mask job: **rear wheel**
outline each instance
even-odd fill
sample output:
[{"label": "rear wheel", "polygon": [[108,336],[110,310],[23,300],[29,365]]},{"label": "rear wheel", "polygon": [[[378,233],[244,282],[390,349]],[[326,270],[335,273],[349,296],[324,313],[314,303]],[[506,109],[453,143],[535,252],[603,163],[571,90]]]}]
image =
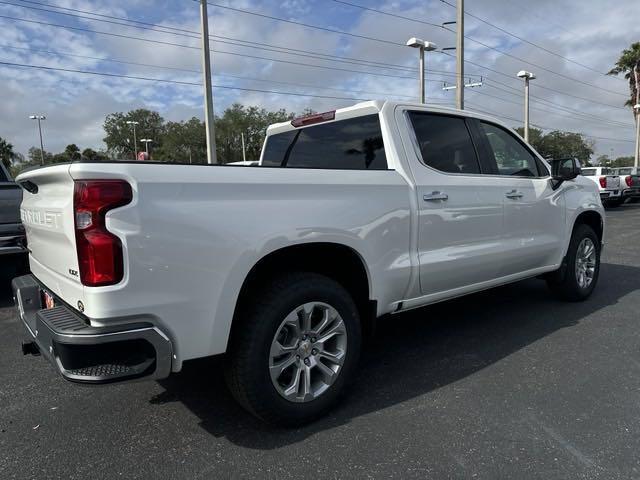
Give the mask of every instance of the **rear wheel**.
[{"label": "rear wheel", "polygon": [[236,320],[228,357],[227,382],[232,393],[243,407],[256,416],[270,423],[292,426],[307,423],[319,417],[335,404],[355,370],[360,351],[361,335],[358,311],[348,292],[339,284],[330,278],[311,273],[293,273],[278,278],[267,288],[253,299]]},{"label": "rear wheel", "polygon": [[600,242],[595,232],[587,225],[581,224],[576,226],[572,235],[568,251],[561,268],[556,272],[547,277],[547,282],[553,293],[563,299],[571,301],[581,301],[587,299],[593,291],[599,278],[600,262]]}]

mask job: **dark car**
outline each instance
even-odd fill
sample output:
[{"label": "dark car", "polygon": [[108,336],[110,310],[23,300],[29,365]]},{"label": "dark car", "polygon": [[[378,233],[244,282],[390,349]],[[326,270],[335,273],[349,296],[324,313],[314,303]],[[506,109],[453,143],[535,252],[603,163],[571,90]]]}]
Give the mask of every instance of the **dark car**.
[{"label": "dark car", "polygon": [[4,166],[0,162],[0,264],[2,272],[12,274],[24,265],[26,249],[25,244],[25,233],[20,217],[20,206],[22,199],[22,190],[12,179],[9,173]]}]

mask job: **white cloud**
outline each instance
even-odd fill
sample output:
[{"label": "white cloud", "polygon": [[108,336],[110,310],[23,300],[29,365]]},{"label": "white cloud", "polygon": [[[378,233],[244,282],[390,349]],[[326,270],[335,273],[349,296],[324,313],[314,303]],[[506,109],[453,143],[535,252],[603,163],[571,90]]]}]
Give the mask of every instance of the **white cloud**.
[{"label": "white cloud", "polygon": [[[100,148],[103,135],[101,127],[105,114],[142,107],[158,109],[166,118],[174,120],[201,116],[201,88],[86,75],[0,66],[3,100],[0,104],[0,134],[23,152],[38,142],[33,123],[26,118],[32,113],[46,113],[45,147],[56,152],[70,142],[85,147]],[[621,108],[629,91],[625,83],[588,70],[506,35],[469,16],[466,21],[467,35],[524,60],[513,59],[466,40],[466,60],[505,73],[507,77],[467,64],[467,74],[484,75],[487,86],[466,92],[470,107],[490,110],[515,119],[522,118],[521,84],[514,74],[522,68],[534,71],[539,78],[532,83],[532,94],[549,102],[628,125],[623,127],[558,111],[533,99],[532,122],[547,127],[584,132],[594,136],[633,140],[631,111]],[[606,73],[623,49],[636,40],[637,0],[565,2],[542,0],[528,7],[498,0],[486,0],[481,4],[467,3],[469,11],[550,50]],[[265,90],[303,92],[340,97],[383,97],[332,90],[253,81],[221,76],[225,74],[346,90],[387,93],[391,95],[414,95],[416,91],[415,70],[391,70],[328,61],[215,42],[214,50],[242,53],[246,56],[214,53],[215,83]],[[415,67],[416,52],[406,48],[330,33],[213,7],[211,13],[211,34],[328,54]],[[0,19],[4,37],[0,44],[199,71],[199,50]],[[455,45],[455,35],[440,28],[364,11],[329,1],[288,0],[270,3],[245,0],[233,6],[401,43],[411,36],[419,36],[445,47]],[[57,5],[114,16],[130,18],[196,32],[200,30],[197,3],[150,0],[99,2],[95,0],[57,0]],[[200,83],[200,73],[103,62],[86,58],[62,56],[0,47],[2,61],[177,80]],[[0,6],[0,14],[198,47],[199,39],[56,15],[10,6]],[[347,105],[353,101],[286,96],[264,93],[216,89],[215,105],[218,112],[233,102],[300,111],[308,107],[320,111]],[[438,1],[391,0],[361,4],[438,24],[455,18],[455,10]],[[441,91],[442,81],[454,79],[434,71],[455,72],[454,60],[446,55],[433,53],[428,55],[428,95],[431,100],[452,102],[455,93]],[[247,58],[248,55],[411,77],[407,80]],[[630,154],[634,143],[597,140],[598,153]],[[610,93],[561,77],[558,73],[622,94]],[[539,88],[544,86],[587,99],[582,100]],[[552,70],[547,72],[530,63]]]}]

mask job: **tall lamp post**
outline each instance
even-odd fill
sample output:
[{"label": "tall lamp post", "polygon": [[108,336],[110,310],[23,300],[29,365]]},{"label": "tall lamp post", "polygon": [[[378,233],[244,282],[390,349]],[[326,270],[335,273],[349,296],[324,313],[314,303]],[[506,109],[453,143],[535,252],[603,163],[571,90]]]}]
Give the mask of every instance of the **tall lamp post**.
[{"label": "tall lamp post", "polygon": [[205,123],[207,146],[207,163],[212,164],[217,164],[216,150],[214,116],[213,99],[213,90],[212,83],[209,26],[209,21],[207,7],[207,0],[200,0],[201,33],[202,51],[202,66],[204,85]]},{"label": "tall lamp post", "polygon": [[525,89],[524,112],[524,138],[527,143],[529,142],[529,82],[537,77],[533,73],[522,70],[518,72],[517,77],[524,79]]},{"label": "tall lamp post", "polygon": [[[636,146],[635,153],[634,166],[637,172],[639,166],[640,160],[640,101],[634,107],[636,114]],[[638,94],[640,97],[640,92]]]},{"label": "tall lamp post", "polygon": [[44,165],[44,155],[43,138],[42,134],[41,121],[46,120],[46,116],[42,115],[31,115],[29,118],[33,120],[37,120],[38,124],[39,135],[41,150],[40,148],[41,160],[41,165]]},{"label": "tall lamp post", "polygon": [[153,141],[152,139],[144,138],[145,139],[141,139],[140,141],[145,144],[145,151],[147,155],[148,158],[149,154],[149,143],[152,143]]},{"label": "tall lamp post", "polygon": [[136,130],[136,126],[140,123],[137,121],[127,121],[126,124],[132,126],[133,128],[134,149],[134,160],[137,160],[137,143]]},{"label": "tall lamp post", "polygon": [[425,41],[416,37],[412,37],[407,41],[406,45],[410,47],[419,49],[419,90],[420,102],[424,104],[425,102],[425,58],[424,51],[432,51],[437,48],[436,44],[431,42]]}]

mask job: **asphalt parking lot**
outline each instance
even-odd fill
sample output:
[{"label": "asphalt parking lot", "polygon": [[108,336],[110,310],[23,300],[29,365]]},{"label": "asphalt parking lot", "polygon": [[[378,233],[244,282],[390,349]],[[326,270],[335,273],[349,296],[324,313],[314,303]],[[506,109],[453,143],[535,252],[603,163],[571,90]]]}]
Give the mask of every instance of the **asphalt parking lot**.
[{"label": "asphalt parking lot", "polygon": [[567,305],[551,298],[543,281],[531,280],[412,312],[383,322],[363,358],[357,381],[340,406],[328,417],[304,429],[275,431],[252,419],[233,402],[224,385],[218,359],[187,363],[183,372],[163,381],[94,388],[75,386],[62,380],[42,358],[23,357],[19,348],[23,330],[14,312],[7,280],[0,285],[0,479],[51,478],[325,478],[604,478],[640,478],[640,205],[628,205],[608,212],[608,232],[599,286],[590,301]]}]

